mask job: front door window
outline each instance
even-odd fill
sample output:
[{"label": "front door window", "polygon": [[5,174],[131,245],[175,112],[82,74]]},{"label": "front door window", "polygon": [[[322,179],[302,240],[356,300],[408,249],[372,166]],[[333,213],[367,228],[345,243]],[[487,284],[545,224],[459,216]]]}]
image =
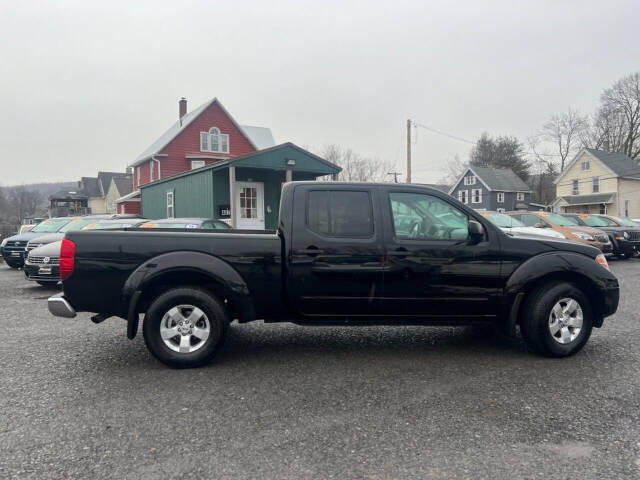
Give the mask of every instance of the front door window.
[{"label": "front door window", "polygon": [[264,216],[264,211],[263,184],[256,182],[237,182],[236,196],[237,228],[242,229],[265,229]]}]

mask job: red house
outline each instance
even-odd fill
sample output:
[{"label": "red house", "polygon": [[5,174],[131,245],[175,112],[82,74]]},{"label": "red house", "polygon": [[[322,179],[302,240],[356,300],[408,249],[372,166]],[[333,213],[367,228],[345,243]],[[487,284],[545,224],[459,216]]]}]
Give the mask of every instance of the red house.
[{"label": "red house", "polygon": [[183,98],[179,101],[179,120],[155,141],[129,166],[133,168],[133,192],[118,199],[118,213],[141,213],[141,201],[140,186],[190,170],[200,168],[213,163],[224,161],[275,146],[274,138],[269,128],[239,125],[215,97],[187,114],[187,100]]}]

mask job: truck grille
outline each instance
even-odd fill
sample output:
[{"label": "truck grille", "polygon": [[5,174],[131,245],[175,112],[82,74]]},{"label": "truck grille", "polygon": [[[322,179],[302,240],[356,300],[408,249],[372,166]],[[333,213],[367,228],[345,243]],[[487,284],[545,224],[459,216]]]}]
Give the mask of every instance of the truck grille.
[{"label": "truck grille", "polygon": [[634,241],[639,241],[640,239],[640,231],[628,231],[629,236],[629,240]]},{"label": "truck grille", "polygon": [[32,250],[41,246],[46,245],[43,243],[33,243],[29,242],[26,247],[25,250],[28,252]]},{"label": "truck grille", "polygon": [[27,242],[25,241],[8,241],[3,248],[7,251],[12,252],[16,251],[19,252],[24,252]]},{"label": "truck grille", "polygon": [[608,235],[604,234],[597,234],[599,235],[595,235],[596,240],[601,243],[608,243],[609,241]]},{"label": "truck grille", "polygon": [[28,258],[28,262],[32,264],[56,265],[60,264],[59,263],[59,257],[49,257],[48,256],[49,260],[48,263],[45,263],[44,259],[48,257],[41,256],[31,256],[31,254]]}]

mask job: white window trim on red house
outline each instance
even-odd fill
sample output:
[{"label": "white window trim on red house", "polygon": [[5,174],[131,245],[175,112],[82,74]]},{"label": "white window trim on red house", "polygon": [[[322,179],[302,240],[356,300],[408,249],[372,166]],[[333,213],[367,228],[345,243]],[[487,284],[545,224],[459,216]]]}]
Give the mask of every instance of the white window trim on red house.
[{"label": "white window trim on red house", "polygon": [[228,154],[230,150],[229,145],[229,134],[222,134],[216,126],[210,128],[208,132],[200,132],[200,151],[205,152],[224,153]]}]

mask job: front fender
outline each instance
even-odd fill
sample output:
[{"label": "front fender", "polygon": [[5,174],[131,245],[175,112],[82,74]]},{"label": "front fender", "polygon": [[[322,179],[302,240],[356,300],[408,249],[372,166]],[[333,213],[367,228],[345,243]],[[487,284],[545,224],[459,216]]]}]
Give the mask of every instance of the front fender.
[{"label": "front fender", "polygon": [[[528,291],[531,286],[544,277],[556,275],[560,277],[571,278],[581,278],[587,281],[601,295],[601,299],[591,299],[596,306],[599,300],[604,300],[606,292],[613,288],[618,289],[618,283],[616,277],[608,270],[596,263],[594,259],[586,255],[572,252],[550,252],[535,256],[522,263],[512,274],[507,281],[503,295],[502,318],[507,319],[507,328],[510,332],[514,331],[522,293]],[[596,315],[602,317],[602,310],[596,311]]]},{"label": "front fender", "polygon": [[188,251],[178,251],[160,255],[152,258],[142,264],[129,276],[124,285],[122,293],[122,302],[129,305],[128,314],[128,320],[133,329],[133,322],[137,323],[137,314],[136,304],[139,296],[138,292],[143,292],[145,288],[162,276],[170,276],[172,272],[177,273],[192,272],[202,274],[212,279],[212,281],[221,285],[230,295],[241,319],[251,319],[256,316],[248,287],[246,283],[241,276],[229,263],[218,257],[203,253]]}]

